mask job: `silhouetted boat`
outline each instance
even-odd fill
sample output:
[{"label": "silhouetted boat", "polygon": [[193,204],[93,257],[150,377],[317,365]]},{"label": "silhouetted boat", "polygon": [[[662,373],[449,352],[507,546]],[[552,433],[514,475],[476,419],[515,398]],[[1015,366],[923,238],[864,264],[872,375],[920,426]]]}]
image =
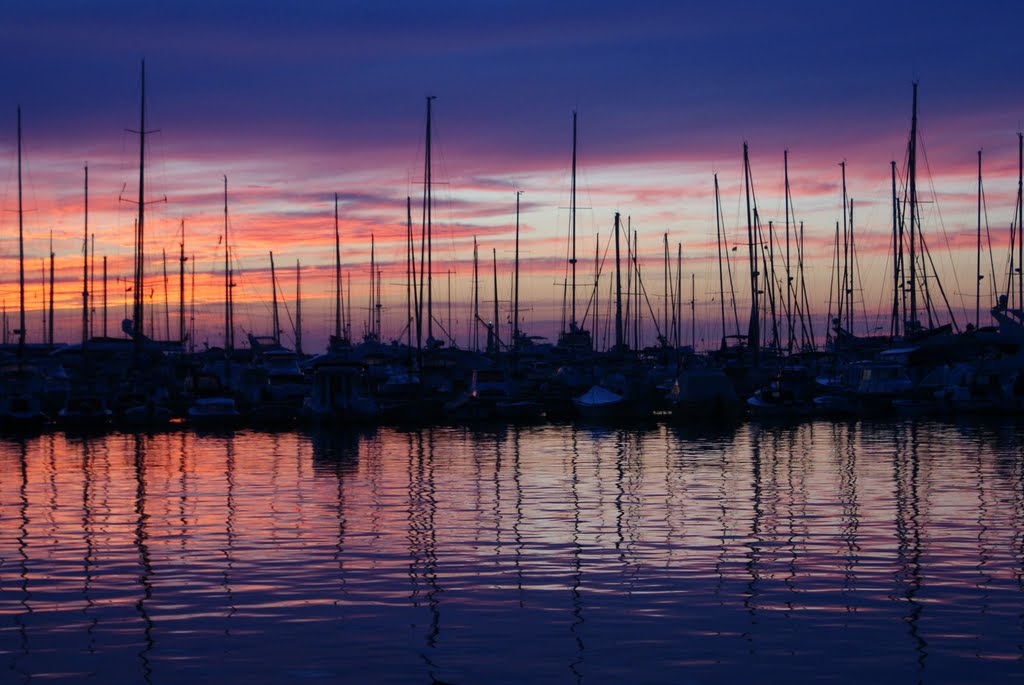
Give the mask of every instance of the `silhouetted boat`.
[{"label": "silhouetted boat", "polygon": [[573,405],[581,418],[588,419],[599,419],[620,418],[624,417],[626,406],[626,398],[621,395],[599,385],[594,385],[583,395],[573,398]]},{"label": "silhouetted boat", "polygon": [[105,430],[112,424],[113,414],[104,395],[91,393],[75,393],[68,397],[64,408],[58,413],[58,423],[63,429],[93,431]]},{"label": "silhouetted boat", "polygon": [[194,426],[207,429],[232,429],[240,423],[241,415],[237,409],[234,399],[227,397],[204,397],[196,400],[188,409],[188,421]]}]

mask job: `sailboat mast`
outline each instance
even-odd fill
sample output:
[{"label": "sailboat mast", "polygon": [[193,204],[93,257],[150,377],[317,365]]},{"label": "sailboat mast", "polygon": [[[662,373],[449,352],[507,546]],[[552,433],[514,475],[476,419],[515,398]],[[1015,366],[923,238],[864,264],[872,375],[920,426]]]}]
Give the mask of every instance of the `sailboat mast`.
[{"label": "sailboat mast", "polygon": [[[427,96],[427,111],[425,157],[424,208],[426,263],[426,270],[425,279],[421,273],[421,289],[423,280],[426,280],[427,296],[427,339],[429,344],[433,339],[432,279],[432,173],[431,150],[432,126],[432,102],[435,96]],[[421,246],[421,270],[422,272],[422,254],[423,246]]]},{"label": "sailboat mast", "polygon": [[910,263],[909,276],[910,298],[910,310],[908,320],[906,324],[911,330],[916,332],[917,326],[916,257],[915,258],[916,242],[915,234],[916,228],[916,149],[917,127],[917,92],[918,84],[914,81],[913,88],[912,123],[908,157],[909,173],[909,257]]},{"label": "sailboat mast", "polygon": [[845,165],[845,161],[840,163],[842,178],[842,225],[843,247],[843,257],[841,299],[839,318],[841,322],[845,312],[847,320],[847,332],[852,334],[852,325],[850,316],[852,288],[848,285],[850,278],[850,242],[849,229],[847,221],[847,195]]},{"label": "sailboat mast", "polygon": [[107,324],[108,320],[107,278],[107,256],[104,255],[102,261],[103,266],[102,269],[103,284],[102,291],[103,302],[102,306],[103,312],[102,333],[104,338],[106,338],[108,334]]},{"label": "sailboat mast", "polygon": [[716,232],[718,259],[720,312],[722,335],[722,346],[724,347],[726,332],[726,317],[723,264],[722,235],[719,186],[716,172],[713,177],[714,182],[716,224]]},{"label": "sailboat mast", "polygon": [[188,339],[189,341],[189,352],[194,352],[195,346],[195,284],[196,262],[194,252],[191,256],[192,264],[190,278],[190,294]]},{"label": "sailboat mast", "polygon": [[695,273],[691,273],[691,298],[690,302],[691,316],[691,348],[696,351],[696,330],[695,307]]},{"label": "sailboat mast", "polygon": [[334,334],[336,339],[341,340],[341,273],[340,250],[339,216],[338,203],[338,194],[334,193],[334,227],[335,249],[335,330]]},{"label": "sailboat mast", "polygon": [[185,308],[185,265],[187,261],[184,250],[185,238],[184,220],[181,220],[181,241],[179,244],[180,253],[179,254],[179,340],[183,346],[186,339]]},{"label": "sailboat mast", "polygon": [[[412,312],[412,300],[414,289],[414,284],[412,278],[412,271],[414,263],[414,258],[412,236],[411,209],[411,198],[407,197],[407,253],[406,286],[407,314],[407,346],[411,351],[412,329],[413,325]],[[340,270],[339,272],[339,288],[340,286]]]},{"label": "sailboat mast", "polygon": [[682,347],[682,246],[680,241],[677,246],[676,291],[676,311],[674,314],[676,320],[675,333],[675,346],[678,348]]},{"label": "sailboat mast", "polygon": [[145,102],[145,60],[141,62],[140,103],[140,127],[138,132],[140,139],[138,195],[138,215],[136,224],[135,249],[135,268],[133,314],[133,333],[135,351],[141,351],[144,328],[143,323],[144,289],[144,213],[145,203],[144,199],[145,139],[146,135]]},{"label": "sailboat mast", "polygon": [[[641,283],[640,265],[638,259],[638,231],[633,230],[633,251],[632,255],[633,269],[635,276],[633,295],[634,304],[633,309],[634,349],[638,351],[641,349],[640,336],[640,305]],[[631,216],[626,220],[631,225]]]},{"label": "sailboat mast", "polygon": [[170,341],[169,306],[168,279],[167,266],[166,249],[162,248],[162,255],[163,284],[164,296],[165,320],[165,339]]},{"label": "sailboat mast", "polygon": [[299,260],[296,260],[296,308],[295,331],[295,351],[299,356],[303,356],[302,345],[302,330],[301,307],[301,268]]},{"label": "sailboat mast", "polygon": [[43,344],[48,344],[47,331],[47,323],[46,284],[47,286],[45,260],[40,259],[40,283],[42,292],[41,321],[41,340]]},{"label": "sailboat mast", "polygon": [[[89,252],[90,266],[89,272],[90,290],[96,292],[96,271],[95,248],[95,234],[93,233],[91,237],[91,248]],[[89,318],[89,330],[90,338],[93,334],[95,329],[95,295],[91,295]],[[106,337],[106,321],[104,321],[103,330],[104,337]]]},{"label": "sailboat mast", "polygon": [[621,352],[623,345],[622,290],[620,262],[620,214],[616,212],[614,218],[615,244],[615,286],[616,290],[615,311],[615,348],[617,352]]},{"label": "sailboat mast", "polygon": [[18,356],[21,360],[24,355],[26,322],[25,317],[25,285],[24,262],[23,196],[22,171],[22,145],[21,112],[20,105],[17,109],[17,147],[18,161],[17,165],[18,179],[18,188],[19,262],[19,318],[18,341]]},{"label": "sailboat mast", "polygon": [[367,311],[367,334],[370,338],[374,338],[374,297],[376,290],[374,287],[374,279],[376,271],[376,266],[374,258],[374,237],[372,232],[370,235],[370,302]]},{"label": "sailboat mast", "polygon": [[229,240],[227,179],[225,174],[223,178],[223,212],[224,234],[224,289],[225,293],[224,326],[224,347],[226,355],[232,350],[231,330],[232,326],[231,297],[231,282],[229,256]]},{"label": "sailboat mast", "polygon": [[786,249],[785,262],[786,284],[786,305],[788,336],[787,343],[787,352],[792,355],[794,342],[793,305],[792,300],[793,280],[791,273],[790,232],[790,206],[791,200],[788,173],[788,150],[784,150],[785,218],[785,231]]},{"label": "sailboat mast", "polygon": [[1018,238],[1017,245],[1017,262],[1020,276],[1017,282],[1018,286],[1017,306],[1024,312],[1024,237],[1021,233],[1021,228],[1024,224],[1021,219],[1024,208],[1024,133],[1017,133],[1017,234]]},{"label": "sailboat mast", "polygon": [[772,347],[777,352],[781,348],[779,332],[778,319],[776,305],[776,290],[778,281],[775,270],[774,251],[774,230],[773,221],[769,220],[768,227],[768,240],[769,248],[768,267],[765,272],[768,277],[768,288],[769,308],[772,325]]},{"label": "sailboat mast", "polygon": [[854,200],[850,197],[848,210],[849,218],[849,265],[848,296],[849,305],[847,312],[848,324],[848,331],[853,334],[854,299],[856,268],[855,235],[854,226]]},{"label": "sailboat mast", "polygon": [[663,290],[664,298],[663,305],[664,329],[664,336],[663,347],[669,344],[670,331],[669,310],[669,292],[671,276],[670,270],[669,247],[667,233],[663,233],[663,266],[664,286]]},{"label": "sailboat mast", "polygon": [[272,250],[269,253],[271,272],[272,301],[272,336],[275,343],[280,344],[280,327],[279,310],[277,296],[275,263]]},{"label": "sailboat mast", "polygon": [[50,236],[49,269],[49,297],[48,318],[47,341],[48,345],[52,346],[54,339],[54,277],[55,255],[53,249],[52,230]]},{"label": "sailboat mast", "polygon": [[594,270],[595,276],[594,292],[593,296],[594,302],[594,313],[593,324],[594,336],[593,340],[594,344],[594,351],[598,350],[600,342],[601,323],[600,316],[600,280],[601,276],[600,257],[600,232],[597,232],[595,236]]},{"label": "sailboat mast", "polygon": [[[415,319],[416,339],[416,349],[421,351],[422,341],[422,269],[419,275],[419,286],[417,286],[417,274],[415,250],[412,232],[411,215],[411,198],[407,196],[407,222],[408,242],[410,257],[413,306],[413,315]],[[347,292],[349,319],[351,321],[351,308],[350,304],[351,294],[350,286]]]},{"label": "sailboat mast", "polygon": [[496,248],[492,248],[492,264],[493,286],[494,299],[493,314],[493,334],[494,346],[493,351],[496,355],[500,352],[499,335],[500,328],[499,323],[499,297],[497,276],[496,253]]},{"label": "sailboat mast", "polygon": [[976,317],[975,328],[980,328],[980,291],[982,278],[981,269],[981,218],[982,186],[982,150],[978,149],[978,182],[977,205],[977,234],[976,257]]},{"label": "sailboat mast", "polygon": [[[800,283],[800,299],[803,315],[801,329],[807,336],[803,342],[803,348],[813,350],[816,346],[815,338],[813,330],[813,319],[811,314],[804,274],[804,224],[801,220],[799,229],[798,248],[798,271]],[[804,331],[804,325],[806,325],[806,331]]]},{"label": "sailboat mast", "polygon": [[896,163],[893,159],[891,163],[891,179],[893,235],[893,293],[892,316],[890,335],[895,336],[900,332],[899,324],[900,318],[899,311],[901,287],[902,251],[902,233],[899,221],[899,210],[896,183]]},{"label": "sailboat mast", "polygon": [[474,235],[473,242],[473,329],[474,333],[473,338],[473,347],[474,351],[479,351],[479,322],[480,318],[479,311],[479,273],[477,237]]},{"label": "sailboat mast", "polygon": [[571,269],[571,303],[570,330],[575,330],[576,326],[576,266],[577,262],[576,255],[576,180],[577,158],[577,113],[574,109],[573,117],[572,159],[571,178],[570,214],[571,232],[571,257],[570,261]]},{"label": "sailboat mast", "polygon": [[748,244],[748,251],[750,266],[751,300],[751,310],[748,328],[748,344],[751,352],[753,365],[757,368],[760,358],[760,333],[759,329],[758,284],[757,258],[755,247],[750,186],[750,171],[748,145],[745,141],[743,146],[744,166],[744,182],[746,201]]},{"label": "sailboat mast", "polygon": [[82,308],[82,318],[81,341],[84,348],[89,336],[89,328],[88,305],[89,300],[88,243],[88,165],[84,166],[84,220],[83,243],[83,275]]},{"label": "sailboat mast", "polygon": [[520,197],[524,191],[516,190],[516,213],[515,236],[514,273],[513,314],[513,329],[512,346],[514,359],[518,352],[519,346],[519,248],[520,226]]}]

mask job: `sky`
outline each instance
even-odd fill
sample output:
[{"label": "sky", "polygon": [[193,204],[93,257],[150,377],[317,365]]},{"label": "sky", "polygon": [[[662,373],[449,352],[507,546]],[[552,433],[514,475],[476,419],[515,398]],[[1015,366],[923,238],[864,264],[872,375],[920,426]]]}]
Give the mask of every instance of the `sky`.
[{"label": "sky", "polygon": [[[567,267],[573,111],[578,112],[577,316],[593,327],[594,250],[608,255],[615,212],[635,230],[650,313],[664,309],[663,240],[682,252],[683,318],[699,346],[716,346],[721,333],[713,181],[719,177],[724,235],[729,244],[740,319],[749,310],[742,152],[746,141],[760,218],[784,225],[783,152],[788,151],[794,225],[805,224],[805,272],[816,330],[825,329],[836,222],[843,217],[839,162],[845,161],[858,251],[857,333],[887,328],[891,222],[890,160],[904,175],[913,82],[919,82],[921,222],[937,273],[960,325],[974,318],[978,150],[983,150],[985,240],[983,308],[1004,285],[1017,188],[1017,135],[1024,117],[1019,30],[1024,11],[1017,3],[892,2],[838,3],[520,2],[47,2],[5,2],[0,47],[5,86],[0,95],[0,291],[9,318],[17,312],[17,107],[22,112],[23,194],[29,341],[41,340],[51,231],[55,266],[55,339],[73,341],[80,335],[84,167],[89,166],[89,232],[95,236],[96,278],[108,257],[108,333],[119,334],[130,273],[138,171],[140,72],[145,59],[147,128],[146,199],[147,329],[156,337],[177,336],[177,253],[184,229],[188,293],[195,266],[196,344],[223,344],[224,176],[227,182],[237,336],[270,333],[270,251],[274,252],[286,341],[294,342],[296,262],[301,262],[304,349],[318,352],[333,329],[334,193],[338,194],[345,292],[351,279],[351,327],[357,339],[366,329],[371,234],[381,283],[383,338],[401,336],[406,320],[406,197],[410,197],[418,243],[424,171],[426,98],[433,95],[434,317],[456,345],[472,346],[473,240],[478,240],[480,317],[492,320],[496,263],[500,321],[510,317],[517,190],[521,191],[521,327],[553,340],[561,326]],[[599,342],[607,339],[610,257],[602,271],[596,330]],[[645,342],[653,342],[654,324],[645,303]]]}]

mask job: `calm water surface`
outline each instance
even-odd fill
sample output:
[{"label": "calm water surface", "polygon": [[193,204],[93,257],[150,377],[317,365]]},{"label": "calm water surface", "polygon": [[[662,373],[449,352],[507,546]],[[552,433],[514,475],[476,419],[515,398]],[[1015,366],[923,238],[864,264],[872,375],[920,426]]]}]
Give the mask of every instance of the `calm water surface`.
[{"label": "calm water surface", "polygon": [[753,678],[762,682],[1001,682],[1024,680],[1024,427],[907,422],[890,424],[744,425],[723,435],[693,436],[662,425],[637,431],[550,425],[527,428],[396,430],[347,435],[241,432],[229,436],[181,433],[73,438],[60,434],[0,442],[0,682],[171,683],[727,683]]}]

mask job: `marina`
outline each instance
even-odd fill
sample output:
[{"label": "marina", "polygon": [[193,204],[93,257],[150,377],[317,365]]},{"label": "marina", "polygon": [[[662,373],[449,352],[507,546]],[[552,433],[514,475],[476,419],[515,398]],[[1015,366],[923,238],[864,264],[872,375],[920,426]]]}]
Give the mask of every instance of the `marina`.
[{"label": "marina", "polygon": [[[95,337],[88,289],[95,279],[88,255],[88,166],[85,170],[81,342],[57,345],[53,338],[53,254],[51,250],[49,329],[42,345],[26,341],[21,109],[17,118],[19,313],[17,344],[0,347],[0,420],[11,433],[49,429],[100,430],[116,424],[144,429],[185,422],[200,428],[305,424],[347,426],[466,424],[480,421],[562,419],[642,421],[670,414],[675,424],[727,423],[744,414],[789,420],[811,416],[1024,414],[1024,268],[1024,239],[1019,227],[1024,208],[1024,134],[1018,134],[1016,215],[1010,230],[1005,283],[999,292],[992,272],[991,325],[981,325],[982,182],[980,150],[978,156],[977,278],[974,323],[958,324],[923,237],[917,188],[918,84],[913,83],[910,133],[901,185],[892,161],[891,306],[888,334],[854,335],[857,266],[852,203],[847,194],[845,162],[841,163],[842,231],[837,220],[824,340],[816,338],[803,269],[803,225],[795,239],[796,264],[791,256],[788,150],[784,155],[785,239],[782,243],[770,220],[765,228],[758,211],[747,142],[743,144],[743,181],[748,257],[750,311],[745,334],[740,332],[732,265],[722,258],[721,201],[715,176],[721,344],[698,352],[694,332],[689,346],[683,344],[682,248],[679,244],[674,276],[667,232],[664,236],[663,313],[657,316],[642,280],[637,233],[614,212],[610,296],[615,308],[605,325],[615,330],[612,344],[601,347],[586,322],[598,320],[602,262],[595,253],[594,283],[584,309],[578,312],[577,255],[577,112],[573,111],[567,276],[563,283],[562,326],[555,343],[521,332],[519,299],[519,200],[517,191],[510,337],[502,341],[496,251],[492,249],[494,316],[484,321],[479,308],[479,257],[474,237],[472,341],[463,349],[434,313],[432,111],[434,96],[427,96],[422,221],[418,243],[412,228],[412,198],[406,197],[405,326],[386,342],[381,317],[383,307],[374,236],[370,235],[370,285],[365,332],[360,342],[352,336],[351,285],[346,300],[342,282],[338,195],[334,195],[334,331],[323,354],[307,355],[302,350],[301,267],[297,260],[293,349],[283,346],[273,251],[270,255],[272,308],[271,335],[246,334],[248,346],[236,343],[235,302],[227,175],[223,177],[223,231],[217,242],[223,257],[223,347],[198,350],[186,329],[184,226],[182,221],[177,339],[155,340],[152,310],[146,327],[145,179],[146,103],[144,61],[141,66],[137,217],[134,221],[132,315],[121,322],[123,337]],[[170,339],[168,281],[164,251],[164,331]],[[725,273],[737,332],[727,333]],[[640,328],[654,326],[656,344],[643,345]],[[691,287],[690,324],[696,326],[696,291]],[[105,266],[103,328],[107,329]],[[486,345],[480,349],[480,327],[486,328]]]},{"label": "marina", "polygon": [[1016,90],[1021,8],[957,4],[860,6],[629,2],[478,2],[140,3],[48,1],[5,6],[0,55],[8,79],[0,93],[0,232],[0,684],[128,685],[330,683],[485,685],[1022,683],[1024,678],[1024,91]]}]

